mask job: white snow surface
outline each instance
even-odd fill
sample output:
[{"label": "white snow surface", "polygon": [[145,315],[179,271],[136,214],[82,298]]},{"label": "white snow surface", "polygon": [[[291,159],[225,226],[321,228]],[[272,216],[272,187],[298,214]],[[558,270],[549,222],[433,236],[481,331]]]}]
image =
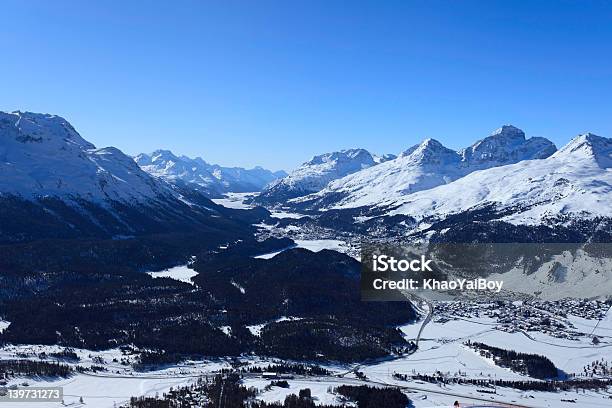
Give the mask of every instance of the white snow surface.
[{"label": "white snow surface", "polygon": [[[102,377],[79,374],[71,378],[58,380],[27,380],[31,387],[62,387],[65,405],[57,402],[37,402],[33,403],[19,402],[3,402],[2,408],[61,408],[65,406],[96,408],[111,408],[128,402],[130,397],[138,395],[153,397],[157,394],[161,395],[173,387],[188,385],[195,380],[178,377],[154,378]],[[83,404],[78,403],[82,396]]]},{"label": "white snow surface", "polygon": [[[393,360],[359,367],[370,380],[410,387],[417,392],[408,394],[416,408],[452,406],[454,400],[459,400],[465,405],[482,407],[497,406],[493,401],[512,402],[531,407],[607,407],[609,403],[605,392],[590,391],[585,393],[575,391],[554,393],[546,392],[526,392],[505,388],[498,388],[495,396],[476,392],[476,387],[454,385],[443,387],[418,381],[401,381],[393,378],[392,374],[396,372],[409,375],[414,371],[423,374],[432,374],[438,371],[455,376],[458,372],[467,373],[468,378],[523,380],[530,378],[495,365],[493,361],[483,357],[463,344],[469,339],[497,347],[546,356],[559,368],[568,373],[580,373],[585,366],[599,359],[612,360],[612,344],[608,343],[599,347],[591,345],[588,338],[577,341],[554,338],[538,332],[530,333],[531,338],[521,332],[510,333],[496,329],[496,323],[490,318],[471,318],[467,320],[451,320],[444,323],[433,321],[424,328],[418,350],[412,355]],[[410,324],[400,328],[407,338],[414,339],[420,329],[420,324]],[[491,404],[469,399],[470,395],[476,398],[492,398]],[[593,319],[581,322],[588,328],[597,324]],[[463,396],[444,395],[437,392],[456,393]],[[564,402],[560,399],[576,399],[577,403]],[[580,319],[568,316],[573,321]]]},{"label": "white snow surface", "polygon": [[146,272],[154,278],[160,278],[164,277],[173,279],[179,281],[188,283],[194,285],[194,282],[190,279],[198,274],[195,270],[188,267],[188,265],[182,265],[155,272]]},{"label": "white snow surface", "polygon": [[213,198],[212,201],[218,204],[228,208],[239,209],[249,209],[254,207],[246,203],[245,204],[245,200],[252,197],[257,194],[253,192],[239,193],[231,192],[224,194],[223,198]]},{"label": "white snow surface", "polygon": [[[441,368],[451,372],[458,370],[469,373],[470,378],[479,377],[483,372],[483,377],[496,376],[501,379],[518,379],[527,377],[495,365],[490,361],[485,359],[463,344],[467,339],[497,347],[546,356],[560,369],[567,373],[581,373],[584,366],[595,360],[603,358],[607,360],[612,359],[612,343],[606,343],[600,346],[593,346],[587,338],[577,341],[560,338],[554,338],[539,332],[529,332],[530,337],[519,331],[511,333],[496,329],[496,323],[490,318],[470,318],[469,320],[459,319],[444,323],[432,322],[426,326],[422,334],[423,345],[419,344],[419,350],[411,356],[391,362],[378,364],[371,369],[379,373],[386,369],[397,370],[414,369],[421,373],[432,373]],[[408,338],[415,338],[421,326],[412,324],[400,327]],[[597,321],[582,319],[582,328],[594,327]],[[603,322],[602,329],[608,329],[607,323]],[[570,316],[573,321],[578,318]]]},{"label": "white snow surface", "polygon": [[0,333],[1,333],[8,328],[8,327],[11,323],[11,322],[4,320],[0,319]]},{"label": "white snow surface", "polygon": [[302,319],[298,317],[291,317],[283,316],[273,321],[261,324],[252,325],[246,326],[249,331],[255,336],[260,337],[261,333],[264,328],[264,327],[273,322],[293,321],[300,320]]}]

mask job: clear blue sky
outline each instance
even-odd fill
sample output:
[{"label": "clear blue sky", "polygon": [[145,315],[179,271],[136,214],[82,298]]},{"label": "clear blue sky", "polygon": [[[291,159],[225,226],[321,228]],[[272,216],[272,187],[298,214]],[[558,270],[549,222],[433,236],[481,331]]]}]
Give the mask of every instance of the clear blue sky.
[{"label": "clear blue sky", "polygon": [[2,0],[0,34],[2,40],[0,109],[55,113],[67,117],[84,136],[98,146],[113,145],[130,154],[162,148],[223,164],[291,169],[314,154],[348,147],[364,147],[378,153],[398,152],[429,136],[455,149],[467,145],[507,122],[522,128],[530,135],[546,136],[559,145],[587,130],[612,138],[612,2],[598,1],[313,1],[107,1],[40,1]]}]

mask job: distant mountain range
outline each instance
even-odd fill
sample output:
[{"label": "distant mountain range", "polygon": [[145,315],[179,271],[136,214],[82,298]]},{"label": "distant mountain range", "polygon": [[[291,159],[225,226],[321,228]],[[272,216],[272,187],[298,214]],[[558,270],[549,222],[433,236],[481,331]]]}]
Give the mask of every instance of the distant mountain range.
[{"label": "distant mountain range", "polygon": [[[606,242],[612,238],[612,155],[612,140],[589,133],[577,137],[558,151],[552,142],[540,137],[526,138],[524,132],[514,126],[506,125],[468,147],[457,151],[444,147],[439,141],[428,139],[408,149],[396,158],[379,164],[370,163],[362,169],[332,180],[316,192],[287,199],[283,194],[276,195],[274,185],[263,191],[258,201],[270,207],[280,206],[286,209],[308,214],[309,218],[298,220],[283,220],[282,224],[309,225],[361,235],[402,239],[418,239],[469,242],[473,240],[503,242],[580,242],[592,240]],[[291,176],[276,183],[282,186]]]},{"label": "distant mountain range", "polygon": [[224,167],[214,164],[209,164],[200,157],[192,158],[185,156],[177,156],[168,150],[157,150],[149,154],[144,153],[137,155],[134,159],[141,168],[151,175],[162,179],[172,184],[193,188],[210,197],[219,197],[226,192],[253,192],[260,191],[270,183],[288,175],[283,171],[272,172],[261,167],[256,167],[252,169],[246,169],[238,167]]},{"label": "distant mountain range", "polygon": [[289,199],[306,195],[322,190],[329,182],[389,160],[396,159],[395,155],[389,154],[381,156],[374,155],[364,149],[351,149],[328,153],[315,156],[285,177],[268,186],[254,201],[255,203],[269,206],[283,203]]},{"label": "distant mountain range", "polygon": [[311,208],[351,208],[378,205],[382,202],[397,199],[419,191],[426,190],[449,183],[475,171],[515,163],[525,160],[546,158],[556,151],[555,144],[543,138],[534,138],[526,139],[523,131],[512,126],[504,126],[489,136],[460,151],[455,151],[447,148],[435,139],[427,139],[403,152],[398,158],[333,181],[318,193],[304,197],[293,202],[306,204]]},{"label": "distant mountain range", "polygon": [[379,200],[372,190],[379,189],[382,194],[405,194],[447,183],[477,170],[514,163],[524,160],[548,157],[556,151],[554,144],[546,139],[537,137],[526,139],[524,132],[507,124],[489,136],[460,151],[454,151],[445,147],[439,142],[433,139],[428,139],[408,149],[398,156],[388,154],[380,158],[363,149],[354,149],[320,155],[305,163],[286,177],[267,187],[253,202],[268,206],[284,205],[288,200],[306,196],[303,201],[312,202],[317,207],[337,205],[339,200],[346,205],[353,207],[367,204],[368,197],[372,200]]},{"label": "distant mountain range", "polygon": [[[309,221],[284,219],[284,223],[313,223],[333,230],[369,233],[383,226],[389,236],[421,235],[433,238],[441,234],[449,238],[466,239],[470,234],[488,237],[505,230],[496,239],[526,239],[579,240],[596,235],[608,235],[612,186],[612,140],[590,134],[581,135],[557,152],[553,142],[537,137],[527,138],[521,129],[507,125],[459,152],[447,148],[434,139],[428,139],[398,155],[376,156],[361,148],[317,155],[288,175],[259,168],[249,170],[212,165],[199,158],[178,157],[166,150],[140,155],[133,159],[114,147],[98,148],[84,139],[67,121],[59,116],[26,112],[0,113],[0,242],[20,242],[39,238],[118,237],[213,228],[225,232],[234,229],[243,231],[253,228],[239,220],[246,213],[230,210],[215,204],[209,199],[224,193],[263,190],[253,202],[270,207],[280,206],[311,215]],[[543,226],[555,226],[556,230],[541,230]],[[262,209],[256,217],[268,216]],[[526,231],[516,226],[528,226],[532,230]]]}]

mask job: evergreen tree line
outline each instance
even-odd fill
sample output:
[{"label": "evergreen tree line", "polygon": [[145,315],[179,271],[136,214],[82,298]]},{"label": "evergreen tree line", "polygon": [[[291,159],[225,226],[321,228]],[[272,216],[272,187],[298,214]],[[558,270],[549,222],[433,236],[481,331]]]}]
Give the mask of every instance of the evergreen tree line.
[{"label": "evergreen tree line", "polygon": [[[218,375],[211,379],[200,378],[196,383],[189,386],[173,389],[161,396],[151,397],[132,397],[129,402],[124,408],[189,408],[196,406],[204,408],[338,408],[334,405],[316,405],[308,388],[300,390],[298,395],[292,394],[288,395],[283,402],[265,402],[255,400],[258,391],[253,388],[248,388],[241,384],[239,375],[230,374],[226,376]],[[342,396],[349,402],[354,402],[358,408],[404,408],[409,405],[410,401],[400,390],[392,388],[379,388],[367,386],[353,386],[343,385],[333,389],[333,392]]]},{"label": "evergreen tree line", "polygon": [[[139,368],[161,364],[174,363],[186,358],[208,356],[237,356],[248,353],[294,360],[351,362],[403,353],[411,347],[394,326],[414,320],[413,308],[388,304],[365,305],[361,302],[359,285],[360,265],[350,257],[330,251],[312,252],[296,249],[286,251],[270,260],[256,259],[242,253],[256,250],[254,242],[230,251],[234,257],[216,259],[213,250],[200,252],[194,265],[201,274],[194,278],[198,286],[165,278],[154,279],[136,268],[137,259],[142,261],[141,268],[148,268],[144,252],[130,259],[134,264],[124,265],[122,256],[117,258],[117,264],[109,258],[117,254],[112,245],[95,244],[95,249],[75,244],[86,256],[71,267],[65,263],[62,250],[58,249],[56,264],[43,266],[45,279],[40,281],[30,274],[27,278],[35,292],[15,290],[15,295],[0,296],[1,317],[13,323],[0,334],[0,343],[53,345],[100,350],[131,344],[140,349],[157,350],[142,356]],[[167,266],[162,250],[168,250],[167,256],[173,253],[173,246],[162,246],[148,254]],[[265,324],[260,336],[254,336],[247,326]],[[3,261],[0,259],[0,288],[3,283]],[[38,262],[25,262],[36,270]],[[284,316],[300,320],[281,320]],[[263,246],[278,245],[276,241]],[[235,284],[245,289],[243,294]],[[232,330],[221,330],[228,325]]]},{"label": "evergreen tree line", "polygon": [[39,359],[46,359],[48,358],[72,362],[76,362],[80,361],[80,359],[74,350],[70,348],[67,348],[57,352],[48,352],[50,353],[43,352],[39,353]]},{"label": "evergreen tree line", "polygon": [[493,359],[497,365],[508,368],[516,372],[527,375],[534,378],[545,379],[557,378],[559,375],[559,371],[552,362],[545,356],[517,352],[513,350],[507,350],[481,343],[468,341],[466,345],[480,352],[483,357]]},{"label": "evergreen tree line", "polygon": [[343,385],[334,389],[334,391],[352,401],[356,402],[358,408],[377,408],[381,407],[390,408],[403,408],[407,407],[410,401],[407,396],[398,389],[392,388],[378,388],[364,385],[362,386],[353,386]]},{"label": "evergreen tree line", "polygon": [[271,372],[282,374],[290,374],[314,376],[327,376],[332,375],[330,371],[321,367],[316,365],[294,364],[273,364],[265,367],[257,366],[253,366],[241,369],[242,372],[254,373]]},{"label": "evergreen tree line", "polygon": [[16,360],[0,360],[0,378],[9,378],[17,376],[34,377],[40,376],[49,377],[61,377],[66,378],[73,374],[73,370],[70,366],[56,362],[50,362],[18,359]]},{"label": "evergreen tree line", "polygon": [[[605,390],[612,385],[612,380],[608,379],[575,379],[566,381],[558,380],[539,381],[533,380],[515,381],[517,380],[505,380],[469,379],[458,377],[449,378],[442,375],[428,375],[419,374],[410,376],[412,379],[437,384],[443,384],[448,385],[452,384],[465,385],[471,385],[481,387],[503,387],[516,389],[524,391],[545,391],[549,392],[568,391],[584,389],[599,390]],[[400,380],[401,378],[396,376]]]}]

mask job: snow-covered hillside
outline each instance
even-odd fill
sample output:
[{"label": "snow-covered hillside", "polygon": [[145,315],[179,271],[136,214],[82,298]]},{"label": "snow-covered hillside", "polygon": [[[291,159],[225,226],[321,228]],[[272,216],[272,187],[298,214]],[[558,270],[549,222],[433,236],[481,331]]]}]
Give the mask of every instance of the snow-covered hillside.
[{"label": "snow-covered hillside", "polygon": [[577,137],[564,147],[546,159],[524,161],[514,164],[475,172],[451,183],[425,191],[399,197],[382,198],[378,205],[395,208],[388,215],[409,214],[418,219],[429,217],[442,218],[446,216],[492,205],[497,211],[506,213],[503,220],[516,224],[538,224],[544,221],[560,220],[567,216],[592,218],[597,216],[610,217],[612,211],[612,140],[588,133]]},{"label": "snow-covered hillside", "polygon": [[174,190],[169,184],[150,175],[141,169],[133,159],[114,147],[98,148],[84,139],[64,118],[54,115],[25,112],[0,113],[0,213],[0,242],[17,242],[48,238],[121,237],[151,233],[198,230],[211,227],[227,230],[238,227],[224,218],[215,204],[203,198],[191,201]]},{"label": "snow-covered hillside", "polygon": [[224,193],[231,192],[247,192],[260,191],[268,184],[287,175],[284,171],[273,172],[261,167],[256,167],[252,169],[247,169],[236,167],[224,167],[208,163],[200,157],[192,158],[185,156],[177,156],[168,150],[157,150],[150,154],[138,154],[134,159],[143,170],[152,175],[173,184],[187,185],[200,191],[210,196],[219,196]]},{"label": "snow-covered hillside", "polygon": [[127,156],[117,149],[112,147],[98,149],[92,144],[83,139],[67,121],[59,116],[26,112],[16,112],[10,113],[0,112],[0,195],[12,194],[27,198],[34,198],[48,196],[70,197],[98,201],[110,199],[127,202],[151,200],[161,195],[169,194],[170,190],[144,172]]},{"label": "snow-covered hillside", "polygon": [[524,132],[513,126],[506,125],[499,129],[486,138],[478,141],[469,147],[457,152],[447,148],[434,139],[428,139],[404,152],[397,158],[333,181],[320,192],[293,200],[293,202],[316,208],[352,208],[377,205],[383,201],[393,201],[419,191],[426,190],[454,181],[474,171],[521,161],[548,157],[555,152],[556,148],[551,142],[543,138],[534,138],[526,139]]},{"label": "snow-covered hillside", "polygon": [[375,156],[363,149],[350,149],[337,152],[327,153],[313,157],[310,161],[304,163],[297,169],[293,171],[287,176],[270,185],[255,201],[262,204],[274,205],[283,202],[288,199],[305,195],[319,191],[331,181],[373,166],[394,157],[393,155]]}]

